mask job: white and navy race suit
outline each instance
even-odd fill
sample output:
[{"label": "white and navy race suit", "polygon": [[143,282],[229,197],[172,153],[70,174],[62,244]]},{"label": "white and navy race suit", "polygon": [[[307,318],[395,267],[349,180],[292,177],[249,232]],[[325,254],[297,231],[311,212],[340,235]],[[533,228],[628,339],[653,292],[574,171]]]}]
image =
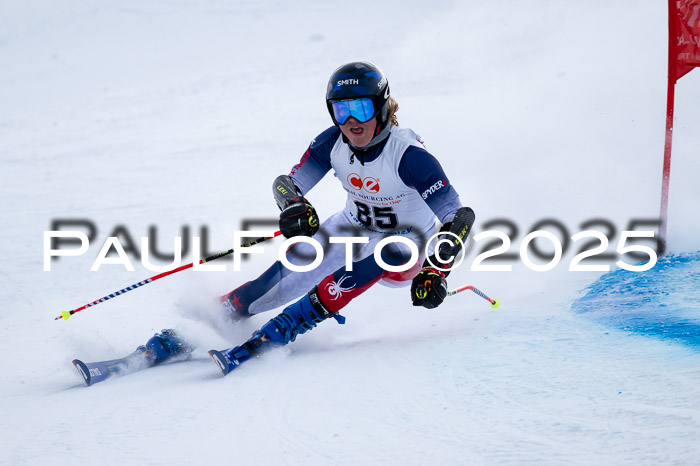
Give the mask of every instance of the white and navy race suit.
[{"label": "white and navy race suit", "polygon": [[[339,129],[334,126],[321,133],[311,144],[298,163],[292,168],[290,175],[304,196],[332,169],[348,195],[345,208],[333,215],[321,224],[319,232],[313,237],[323,245],[324,259],[320,266],[310,272],[291,272],[278,261],[258,278],[245,284],[226,295],[224,299],[234,307],[238,314],[255,314],[276,308],[302,295],[318,284],[319,297],[329,310],[336,312],[379,280],[391,285],[407,284],[421,266],[423,258],[419,259],[414,268],[401,274],[388,272],[377,264],[373,254],[375,245],[389,235],[401,235],[414,241],[422,253],[424,242],[436,231],[436,219],[443,223],[450,221],[461,206],[458,194],[451,185],[438,161],[426,151],[418,135],[411,130],[393,126],[387,139],[366,152],[354,151],[347,143]],[[345,244],[329,243],[328,238],[335,236],[363,236],[369,238],[368,242],[354,248],[352,272],[345,269]],[[410,250],[401,243],[391,243],[382,251],[382,258],[389,265],[403,265],[410,259]],[[315,256],[313,248],[305,243],[298,243],[288,254],[289,262],[307,265]]]}]

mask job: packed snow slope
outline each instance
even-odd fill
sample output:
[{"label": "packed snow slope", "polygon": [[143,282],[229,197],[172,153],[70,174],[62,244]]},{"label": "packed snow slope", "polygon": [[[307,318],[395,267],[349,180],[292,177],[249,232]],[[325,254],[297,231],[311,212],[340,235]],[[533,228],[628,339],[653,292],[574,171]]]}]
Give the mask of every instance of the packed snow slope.
[{"label": "packed snow slope", "polygon": [[[669,256],[649,272],[620,273],[615,261],[646,261],[615,253],[622,230],[655,230],[633,222],[658,218],[665,116],[667,15],[665,2],[591,1],[359,1],[353,2],[86,0],[0,2],[0,175],[2,240],[0,244],[0,464],[490,464],[696,464],[700,454],[700,362],[697,307],[683,298],[697,299],[700,149],[700,71],[691,72],[677,84],[669,216]],[[481,264],[512,267],[512,271],[472,271],[490,238],[471,244],[465,263],[447,279],[451,288],[470,283],[503,302],[497,312],[472,293],[461,293],[434,310],[412,308],[407,289],[375,287],[345,308],[346,325],[325,322],[289,346],[270,352],[224,378],[205,352],[240,344],[277,311],[234,325],[223,320],[216,298],[260,273],[276,258],[281,240],[270,241],[236,273],[227,259],[225,272],[183,271],[81,312],[63,322],[53,317],[156,274],[142,265],[140,237],[150,237],[161,253],[172,254],[175,236],[190,240],[182,263],[192,262],[192,236],[201,237],[210,253],[227,250],[245,221],[276,218],[270,182],[296,163],[313,137],[332,124],[323,103],[327,77],[341,63],[364,59],[380,64],[400,105],[399,124],[419,132],[463,199],[478,215],[473,235],[494,228],[510,236],[509,256]],[[162,328],[176,328],[198,345],[193,359],[85,387],[70,361],[108,359],[126,355]],[[84,223],[60,228],[94,233],[86,254],[51,260],[51,271],[44,271],[44,232],[65,219]],[[520,257],[520,244],[532,230],[549,230],[566,246],[560,262],[548,272],[533,271]],[[608,237],[607,254],[591,262],[611,266],[609,271],[569,272],[569,265],[583,246],[569,237],[586,229],[598,229]],[[664,337],[609,316],[654,316],[661,308],[673,323],[694,321],[695,343]],[[308,196],[324,219],[342,207],[345,196],[330,174]],[[89,270],[109,236],[118,236],[135,270],[105,263],[95,273]],[[548,263],[532,250],[553,251],[549,239],[539,238],[525,250],[536,264]],[[645,319],[652,331],[670,320]]]}]

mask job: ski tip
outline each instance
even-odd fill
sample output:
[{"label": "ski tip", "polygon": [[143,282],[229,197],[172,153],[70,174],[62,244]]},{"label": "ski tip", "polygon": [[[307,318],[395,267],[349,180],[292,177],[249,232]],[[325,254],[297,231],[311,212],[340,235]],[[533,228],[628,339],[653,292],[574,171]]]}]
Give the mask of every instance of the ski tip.
[{"label": "ski tip", "polygon": [[83,378],[87,386],[91,386],[91,380],[92,378],[89,370],[86,365],[81,361],[76,359],[71,362],[75,366],[79,373]]},{"label": "ski tip", "polygon": [[223,354],[216,350],[212,350],[208,351],[209,355],[217,365],[221,371],[225,377],[230,371],[228,362]]},{"label": "ski tip", "polygon": [[492,309],[498,309],[500,305],[500,301],[497,299],[493,299],[493,303],[490,305]]}]

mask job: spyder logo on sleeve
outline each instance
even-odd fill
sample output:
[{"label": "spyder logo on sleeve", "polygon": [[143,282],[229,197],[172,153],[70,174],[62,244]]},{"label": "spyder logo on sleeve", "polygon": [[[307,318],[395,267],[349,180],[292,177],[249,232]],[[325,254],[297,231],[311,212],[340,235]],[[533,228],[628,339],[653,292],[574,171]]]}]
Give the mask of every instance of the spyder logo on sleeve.
[{"label": "spyder logo on sleeve", "polygon": [[438,181],[431,186],[422,193],[422,198],[425,200],[434,193],[442,188],[447,186],[447,181],[448,180],[444,179]]}]

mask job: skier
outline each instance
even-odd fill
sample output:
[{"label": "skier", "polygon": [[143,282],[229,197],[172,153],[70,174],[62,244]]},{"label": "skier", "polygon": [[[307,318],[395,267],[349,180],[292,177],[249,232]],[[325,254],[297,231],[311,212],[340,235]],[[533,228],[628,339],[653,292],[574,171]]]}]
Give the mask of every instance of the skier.
[{"label": "skier", "polygon": [[[270,347],[285,345],[331,316],[341,323],[345,320],[338,312],[353,299],[378,282],[391,286],[410,285],[412,305],[433,308],[439,306],[447,295],[446,277],[474,221],[474,211],[463,206],[438,161],[425,149],[419,136],[410,129],[400,127],[396,115],[399,104],[391,97],[387,78],[377,66],[368,62],[352,62],[338,68],[331,74],[326,93],[326,104],[334,125],[317,136],[288,175],[281,175],[273,182],[273,195],[280,210],[279,227],[284,237],[311,236],[323,246],[324,258],[320,265],[311,271],[294,272],[278,261],[256,279],[244,284],[222,297],[222,303],[231,319],[238,320],[279,307],[292,300],[297,300],[256,331],[248,341],[229,350],[208,352],[225,374]],[[331,168],[347,193],[346,207],[320,224],[317,212],[306,196]],[[424,252],[426,242],[437,230],[436,219],[443,224],[441,231],[454,232],[459,239],[450,244],[444,242],[427,260],[422,253],[413,267],[403,272],[386,271],[385,266],[397,267],[407,264],[412,257],[411,247],[401,242],[391,242],[381,249],[382,264],[373,256],[376,245],[386,237],[408,238]],[[313,246],[299,241],[287,254],[287,260],[294,265],[305,265],[316,255]],[[346,244],[331,242],[330,237],[354,237],[351,267],[346,267]],[[172,339],[176,335],[164,330],[157,340]],[[167,344],[166,348],[177,351],[178,344]]]},{"label": "skier", "polygon": [[[411,130],[399,126],[396,114],[399,104],[391,97],[387,78],[377,66],[368,62],[352,62],[339,67],[331,74],[326,93],[326,104],[334,125],[317,136],[288,175],[281,175],[273,182],[273,194],[280,211],[279,227],[285,237],[312,236],[323,246],[324,258],[320,265],[311,271],[296,272],[284,267],[279,260],[259,277],[242,285],[224,296],[221,301],[234,321],[276,308],[306,293],[255,332],[244,344],[222,352],[211,350],[210,354],[225,374],[269,347],[287,344],[325,319],[333,316],[340,324],[345,320],[338,312],[351,301],[379,281],[391,286],[411,283],[412,305],[433,308],[442,303],[447,294],[446,275],[462,244],[459,240],[441,246],[438,258],[433,254],[429,263],[422,255],[412,269],[402,273],[386,271],[374,257],[374,249],[380,240],[394,235],[409,239],[423,251],[426,240],[436,231],[436,218],[444,225],[441,231],[453,231],[464,241],[474,219],[473,210],[463,206],[438,161],[425,149],[419,136]],[[320,224],[318,214],[306,196],[331,168],[347,193],[346,207]],[[381,250],[382,262],[393,267],[404,265],[411,259],[411,249],[403,243],[391,242]],[[316,255],[312,245],[300,241],[287,254],[288,261],[295,265],[305,265]],[[337,236],[361,238],[353,249],[351,267],[346,267],[346,244],[329,241]]]}]

